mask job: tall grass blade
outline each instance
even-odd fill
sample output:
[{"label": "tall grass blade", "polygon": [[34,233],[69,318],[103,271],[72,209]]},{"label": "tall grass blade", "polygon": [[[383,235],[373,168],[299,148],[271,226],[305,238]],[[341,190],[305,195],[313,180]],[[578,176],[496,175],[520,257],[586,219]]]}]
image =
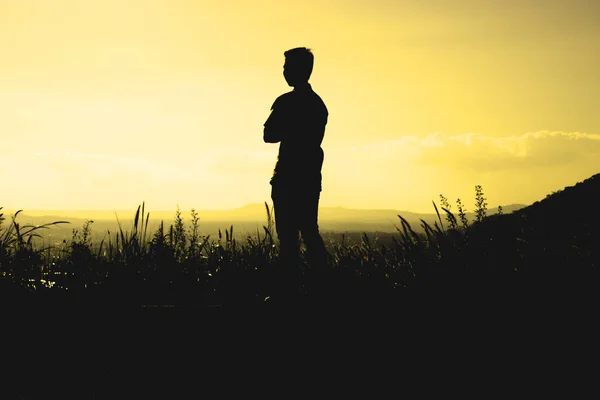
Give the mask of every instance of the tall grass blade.
[{"label": "tall grass blade", "polygon": [[440,223],[440,226],[443,232],[444,229],[441,217],[437,206],[435,202],[436,201],[432,201],[433,205],[437,215],[438,219]]}]

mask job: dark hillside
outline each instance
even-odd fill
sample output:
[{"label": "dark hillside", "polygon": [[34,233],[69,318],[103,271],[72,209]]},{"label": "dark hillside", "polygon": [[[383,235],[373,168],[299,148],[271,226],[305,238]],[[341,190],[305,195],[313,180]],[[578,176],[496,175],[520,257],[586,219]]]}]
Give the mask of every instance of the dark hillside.
[{"label": "dark hillside", "polygon": [[539,287],[560,291],[591,290],[591,285],[596,285],[597,270],[600,265],[600,184],[600,173],[590,178],[549,195],[544,199],[510,214],[489,216],[482,223],[471,226],[468,232],[470,249],[468,258],[472,261],[476,258],[485,259],[489,271],[500,272],[517,271],[522,283],[527,282],[528,288]]}]

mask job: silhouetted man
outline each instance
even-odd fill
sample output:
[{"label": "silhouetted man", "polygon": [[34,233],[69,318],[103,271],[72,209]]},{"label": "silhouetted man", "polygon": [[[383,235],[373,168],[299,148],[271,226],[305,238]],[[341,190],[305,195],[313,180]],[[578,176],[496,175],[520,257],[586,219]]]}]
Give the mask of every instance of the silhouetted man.
[{"label": "silhouetted man", "polygon": [[314,57],[309,48],[299,47],[284,52],[285,59],[283,74],[286,82],[295,89],[278,97],[272,105],[270,114],[264,125],[264,141],[268,143],[280,143],[277,162],[270,183],[272,187],[271,197],[273,201],[276,229],[280,244],[280,258],[285,265],[296,265],[299,253],[299,231],[306,246],[306,253],[309,263],[314,266],[323,266],[326,261],[326,250],[318,228],[318,206],[321,189],[321,171],[324,155],[321,145],[328,117],[328,111],[323,101],[312,89],[308,81],[313,69]]}]

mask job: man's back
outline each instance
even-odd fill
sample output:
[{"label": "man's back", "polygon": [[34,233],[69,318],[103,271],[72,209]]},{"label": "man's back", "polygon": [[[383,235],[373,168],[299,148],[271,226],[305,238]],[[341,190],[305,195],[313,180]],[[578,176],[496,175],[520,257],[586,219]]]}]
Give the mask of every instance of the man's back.
[{"label": "man's back", "polygon": [[273,128],[278,132],[282,132],[280,136],[269,138],[265,137],[265,141],[280,142],[278,159],[271,183],[279,185],[291,185],[306,188],[321,188],[321,169],[324,155],[321,146],[328,117],[328,111],[322,99],[312,89],[310,85],[296,88],[292,91],[279,96],[273,104],[271,114],[265,124],[265,128]]}]

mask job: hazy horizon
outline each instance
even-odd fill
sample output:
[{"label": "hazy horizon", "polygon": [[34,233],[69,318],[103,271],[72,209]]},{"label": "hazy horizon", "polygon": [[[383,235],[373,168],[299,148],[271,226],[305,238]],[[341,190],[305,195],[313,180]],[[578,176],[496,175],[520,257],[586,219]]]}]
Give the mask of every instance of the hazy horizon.
[{"label": "hazy horizon", "polygon": [[[89,211],[92,218],[95,213],[100,213],[104,215],[118,213],[129,213],[132,217],[137,209],[137,206],[125,209],[14,209],[3,207],[1,211],[5,213],[21,210],[21,214],[34,216],[53,215],[48,213],[62,213],[66,215],[74,215],[79,214],[85,217]],[[263,214],[265,211],[265,203],[252,203],[238,207],[223,209],[199,209],[195,208],[187,209],[180,209],[181,213],[188,215],[192,209],[198,212],[221,214],[225,215],[230,212],[240,212],[248,210],[254,213],[259,209]],[[407,209],[391,208],[357,208],[338,206],[320,206],[319,208],[323,210],[330,210],[365,211],[382,212],[391,211],[396,212],[400,211],[417,214],[435,214],[435,209],[430,201],[430,211],[425,210],[421,212]],[[146,212],[163,213],[170,213],[174,215],[177,208],[169,209],[156,209],[145,205]],[[525,203],[511,203],[513,204],[488,205],[488,210],[495,211],[498,206],[525,206],[530,205]],[[474,207],[469,201],[467,208],[470,213]],[[440,207],[439,199],[435,200],[437,206]],[[272,203],[267,203],[270,208],[272,208]]]},{"label": "hazy horizon", "polygon": [[[410,210],[390,209],[359,209],[339,207],[320,206],[319,217],[321,225],[326,224],[330,231],[332,222],[342,227],[345,225],[366,224],[365,226],[379,226],[386,221],[391,223],[389,229],[398,220],[397,216],[401,215],[414,222],[418,222],[420,218],[438,219],[433,204],[430,210],[425,212],[415,212]],[[22,210],[17,219],[22,223],[46,223],[61,219],[80,224],[87,220],[115,223],[119,221],[132,222],[138,207],[130,209],[116,210]],[[238,225],[242,223],[257,223],[261,226],[266,223],[266,209],[264,204],[250,204],[243,207],[224,210],[195,209],[201,223],[214,223]],[[146,207],[144,215],[149,215],[153,224],[163,221],[167,224],[172,223],[176,214],[176,210],[165,210],[151,209]],[[510,205],[502,205],[504,213],[511,213],[530,204],[512,204]],[[467,203],[465,209],[467,216],[474,217],[475,204]],[[191,221],[191,210],[180,209],[184,221]],[[498,206],[487,206],[488,216],[498,212]],[[18,210],[2,209],[6,219]],[[451,206],[451,211],[457,213],[455,201]],[[436,201],[437,207],[441,207],[440,202]],[[271,211],[272,211],[272,204],[268,204]]]},{"label": "hazy horizon", "polygon": [[6,210],[132,210],[144,201],[150,210],[221,210],[271,202],[269,180],[277,157],[277,146],[262,141],[262,126],[276,97],[290,89],[282,78],[283,51],[300,45],[312,48],[316,58],[311,83],[331,112],[323,143],[324,153],[322,207],[404,210],[430,214],[441,193],[452,203],[459,197],[472,209],[475,185],[482,185],[489,204],[529,204],[597,173],[600,156],[600,121],[597,117],[598,74],[600,31],[600,2],[547,0],[431,1],[308,0],[294,5],[270,0],[232,4],[227,1],[121,0],[0,0],[0,131],[3,139],[0,172],[3,193],[0,204]]}]

